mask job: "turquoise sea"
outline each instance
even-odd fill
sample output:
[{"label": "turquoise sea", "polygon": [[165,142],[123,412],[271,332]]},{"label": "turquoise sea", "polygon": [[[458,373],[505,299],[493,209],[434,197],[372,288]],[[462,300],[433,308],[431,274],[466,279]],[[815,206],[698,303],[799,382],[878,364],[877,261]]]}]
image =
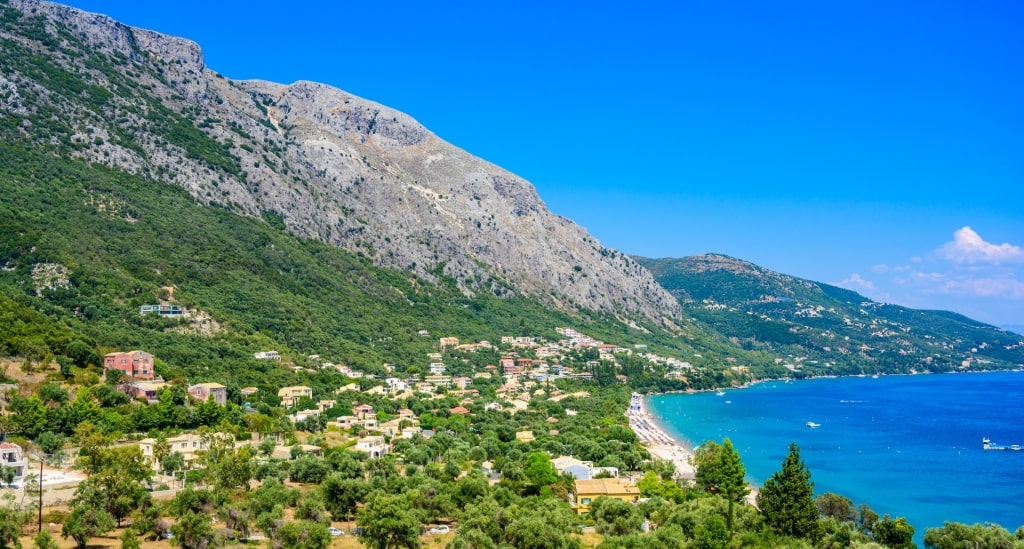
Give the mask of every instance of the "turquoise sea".
[{"label": "turquoise sea", "polygon": [[[916,529],[915,538],[919,543],[926,528],[942,526],[944,521],[997,523],[1012,531],[1024,524],[1024,451],[983,451],[983,436],[1001,445],[1024,444],[1024,372],[830,378],[788,382],[774,381],[728,391],[720,396],[713,393],[656,395],[648,398],[645,406],[664,431],[692,448],[708,440],[731,439],[743,461],[750,481],[758,486],[780,468],[790,442],[796,442],[815,483],[815,493],[835,492],[852,499],[855,504],[866,503],[880,515],[904,516]],[[810,429],[806,422],[821,424]]]}]

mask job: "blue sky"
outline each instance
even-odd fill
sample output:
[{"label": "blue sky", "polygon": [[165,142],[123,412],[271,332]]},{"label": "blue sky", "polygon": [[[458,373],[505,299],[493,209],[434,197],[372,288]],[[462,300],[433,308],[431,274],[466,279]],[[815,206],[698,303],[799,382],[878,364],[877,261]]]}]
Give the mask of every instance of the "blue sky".
[{"label": "blue sky", "polygon": [[123,2],[74,0],[69,4],[139,26],[192,39],[202,45],[208,67],[231,78],[323,82],[409,113],[441,138],[529,179],[552,210],[583,225],[605,245],[648,257],[677,257],[707,252],[726,253],[787,274],[848,287],[877,300],[921,308],[950,309],[993,324],[1024,326],[1024,31],[1024,4],[1008,1],[970,2],[813,1],[637,2],[308,2],[270,3],[234,1]]}]

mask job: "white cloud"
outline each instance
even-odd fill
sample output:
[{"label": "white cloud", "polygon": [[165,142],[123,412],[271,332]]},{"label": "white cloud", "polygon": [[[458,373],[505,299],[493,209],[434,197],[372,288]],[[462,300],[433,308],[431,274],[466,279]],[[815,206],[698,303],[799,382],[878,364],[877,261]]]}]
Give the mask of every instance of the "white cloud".
[{"label": "white cloud", "polygon": [[993,297],[1018,300],[1024,298],[1024,282],[1011,278],[980,278],[972,279],[949,280],[940,287],[943,293],[967,295],[981,297]]},{"label": "white cloud", "polygon": [[915,272],[910,275],[913,280],[917,282],[933,283],[944,280],[947,275],[936,272]]},{"label": "white cloud", "polygon": [[869,280],[865,279],[858,273],[854,273],[837,285],[851,289],[864,289],[871,290],[875,289],[874,283]]},{"label": "white cloud", "polygon": [[996,324],[1015,323],[1024,325],[1021,315],[1024,309],[1024,244],[995,244],[988,242],[967,225],[954,232],[953,239],[927,254],[919,254],[905,261],[868,264],[835,285],[856,291],[877,301],[896,303],[914,308],[956,311],[979,320]]},{"label": "white cloud", "polygon": [[938,257],[960,264],[972,264],[979,263],[998,264],[1024,262],[1024,251],[1021,247],[1005,243],[998,245],[987,242],[977,233],[968,226],[965,226],[955,232],[953,241],[946,243],[935,252]]}]

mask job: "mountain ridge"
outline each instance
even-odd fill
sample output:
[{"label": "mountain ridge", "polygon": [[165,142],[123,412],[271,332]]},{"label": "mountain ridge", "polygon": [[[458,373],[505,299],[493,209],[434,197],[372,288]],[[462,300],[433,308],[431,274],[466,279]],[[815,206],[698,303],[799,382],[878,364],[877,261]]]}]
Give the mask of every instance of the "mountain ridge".
[{"label": "mountain ridge", "polygon": [[[623,253],[606,248],[574,222],[550,212],[529,182],[441,140],[406,114],[322,84],[301,81],[288,85],[256,80],[232,81],[205,67],[200,46],[194,42],[124,25],[105,16],[39,0],[9,0],[3,16],[22,32],[4,32],[6,67],[0,86],[9,90],[0,108],[19,121],[15,135],[43,142],[62,132],[78,157],[180,185],[203,202],[254,217],[270,217],[294,233],[367,255],[379,265],[403,269],[435,281],[439,273],[454,278],[467,296],[481,291],[499,295],[529,295],[562,310],[584,309],[653,319],[670,326],[682,309],[644,270]],[[77,127],[64,128],[51,118],[46,136],[34,133],[39,127],[23,122],[46,109]],[[45,75],[35,76],[26,56],[46,58]]]},{"label": "mountain ridge", "polygon": [[[404,308],[431,301],[414,294],[439,294],[447,307],[465,308],[480,317],[521,314],[538,319],[536,303],[579,319],[614,318],[637,345],[635,329],[677,352],[700,374],[749,365],[754,375],[782,376],[789,356],[801,358],[809,375],[922,369],[946,371],[988,360],[1007,365],[1024,363],[1019,351],[999,352],[990,328],[951,313],[915,311],[871,302],[851,291],[782,274],[719,253],[680,259],[647,260],[606,248],[572,221],[549,212],[529,182],[444,142],[407,115],[323,84],[301,81],[288,85],[258,80],[232,81],[204,67],[201,48],[191,41],[122,25],[105,16],[36,0],[0,1],[0,138],[6,163],[40,163],[46,154],[70,162],[27,173],[12,165],[12,189],[41,201],[30,214],[11,204],[12,239],[1,242],[4,274],[19,290],[44,298],[45,291],[25,281],[38,267],[54,280],[92,284],[90,276],[121,281],[125,288],[102,286],[131,304],[155,288],[180,286],[182,299],[217,304],[226,317],[248,314],[207,287],[189,286],[192,275],[224,267],[216,256],[201,264],[145,272],[137,256],[147,254],[124,243],[108,271],[81,273],[86,258],[67,245],[41,249],[17,232],[52,235],[68,228],[34,226],[39,217],[67,214],[59,208],[48,212],[33,187],[80,192],[88,209],[110,217],[110,232],[166,213],[132,193],[144,188],[131,178],[119,189],[122,174],[187,192],[195,206],[172,200],[170,216],[193,207],[207,207],[244,216],[273,229],[340,248],[358,258],[336,259],[347,275],[376,284],[356,285],[386,299],[375,305],[361,301],[357,316],[372,308],[386,326],[398,318],[424,319]],[[266,234],[219,241],[237,243],[254,254],[229,257],[264,276],[287,278],[282,300],[308,299],[302,274],[323,268],[286,261],[261,246],[272,240]],[[305,337],[284,332],[299,328],[282,317],[267,321],[245,317],[241,324],[274,342],[293,337],[292,350],[308,348]],[[367,364],[394,358],[365,351],[374,339],[361,332],[317,339],[317,345],[341,346]],[[79,289],[50,288],[78,316],[77,299],[103,299]],[[490,295],[509,301],[522,297],[535,303],[482,312]],[[155,242],[149,234],[146,245],[171,253],[203,254],[206,250]],[[252,299],[259,285],[239,274],[238,300]],[[929,337],[949,347],[936,350],[907,319],[931,325]],[[79,162],[109,167],[113,173],[98,176],[82,170]],[[352,289],[332,277],[321,276],[317,287]],[[369,265],[403,271],[409,280],[397,281],[395,273],[368,270]],[[387,333],[408,337],[407,327],[388,326]],[[128,318],[135,313],[105,303],[106,308]],[[207,228],[227,221],[202,218]],[[850,337],[854,343],[835,344],[835,337]],[[205,236],[174,232],[184,240]],[[858,330],[843,333],[848,320]],[[914,337],[899,335],[909,325]],[[448,294],[453,287],[466,301]],[[37,172],[54,180],[37,181]],[[102,227],[90,237],[102,239]]]},{"label": "mountain ridge", "polygon": [[949,311],[916,310],[896,305],[875,302],[851,290],[779,273],[746,261],[719,254],[702,254],[688,257],[651,259],[636,257],[683,306],[685,313],[711,329],[727,335],[734,344],[746,350],[763,350],[781,357],[789,357],[788,364],[795,367],[798,361],[823,364],[826,368],[813,368],[817,373],[862,374],[877,371],[951,371],[982,367],[1021,367],[1024,363],[1024,337]]}]

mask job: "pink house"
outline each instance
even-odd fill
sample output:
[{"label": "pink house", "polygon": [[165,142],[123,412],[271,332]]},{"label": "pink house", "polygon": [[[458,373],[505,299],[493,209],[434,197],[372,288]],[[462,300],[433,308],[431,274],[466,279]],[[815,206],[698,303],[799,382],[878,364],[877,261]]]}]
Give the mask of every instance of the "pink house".
[{"label": "pink house", "polygon": [[360,419],[364,419],[370,416],[375,416],[375,413],[373,407],[367,404],[364,404],[353,407],[353,415]]},{"label": "pink house", "polygon": [[153,361],[153,355],[140,350],[126,352],[118,352],[110,353],[104,356],[104,370],[119,370],[127,377],[150,380],[154,378]]},{"label": "pink house", "polygon": [[206,402],[212,397],[216,403],[222,406],[226,404],[226,387],[218,383],[200,383],[188,387],[188,392],[192,397],[201,402]]}]

